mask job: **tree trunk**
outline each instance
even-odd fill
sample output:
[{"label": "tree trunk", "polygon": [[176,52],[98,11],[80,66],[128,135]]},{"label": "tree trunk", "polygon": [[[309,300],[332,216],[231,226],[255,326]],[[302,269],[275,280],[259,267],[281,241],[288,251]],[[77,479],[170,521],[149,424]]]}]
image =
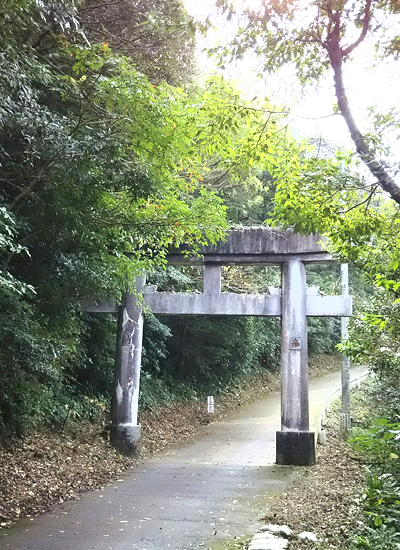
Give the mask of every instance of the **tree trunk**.
[{"label": "tree trunk", "polygon": [[382,189],[389,194],[394,201],[400,204],[400,188],[388,172],[386,168],[373,154],[356,124],[351,111],[343,81],[342,61],[342,57],[339,46],[336,46],[334,51],[329,52],[332,67],[334,71],[335,92],[337,97],[339,110],[345,121],[350,132],[351,137],[355,145],[358,154],[371,173],[376,179]]}]

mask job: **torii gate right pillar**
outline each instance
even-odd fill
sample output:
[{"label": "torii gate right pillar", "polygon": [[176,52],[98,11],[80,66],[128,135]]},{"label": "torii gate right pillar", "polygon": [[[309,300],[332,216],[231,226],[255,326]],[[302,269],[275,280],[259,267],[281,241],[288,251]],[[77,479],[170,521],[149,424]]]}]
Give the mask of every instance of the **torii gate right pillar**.
[{"label": "torii gate right pillar", "polygon": [[306,275],[304,263],[294,259],[286,262],[282,265],[282,334],[281,357],[281,431],[277,433],[276,460],[279,465],[311,465],[315,463],[315,433],[309,431],[308,371],[307,328],[306,305]]}]

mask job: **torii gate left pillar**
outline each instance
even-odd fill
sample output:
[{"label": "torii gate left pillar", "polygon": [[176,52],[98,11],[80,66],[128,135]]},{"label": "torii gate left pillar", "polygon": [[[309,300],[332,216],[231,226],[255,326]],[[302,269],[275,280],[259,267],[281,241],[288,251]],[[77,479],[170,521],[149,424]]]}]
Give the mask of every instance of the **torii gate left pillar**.
[{"label": "torii gate left pillar", "polygon": [[145,283],[145,275],[136,277],[134,293],[127,289],[122,298],[118,313],[118,322],[115,369],[114,374],[114,389],[112,397],[110,439],[114,446],[125,454],[135,456],[139,455],[141,438],[141,426],[137,423],[138,413],[139,390],[141,363],[143,328],[143,316],[141,303],[137,300],[137,295],[143,291]]}]

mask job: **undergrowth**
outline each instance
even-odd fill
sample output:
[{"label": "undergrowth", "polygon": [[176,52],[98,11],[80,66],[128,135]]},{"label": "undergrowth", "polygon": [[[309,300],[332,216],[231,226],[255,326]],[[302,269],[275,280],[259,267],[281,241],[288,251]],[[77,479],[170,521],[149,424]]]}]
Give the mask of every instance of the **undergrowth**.
[{"label": "undergrowth", "polygon": [[[366,488],[359,501],[364,513],[364,526],[349,541],[349,550],[398,550],[400,540],[400,418],[385,399],[385,388],[382,382],[376,381],[367,388],[362,397],[358,399],[356,408],[362,419],[350,442],[353,447],[359,454],[366,467]],[[371,411],[383,416],[379,418],[373,418]]]}]

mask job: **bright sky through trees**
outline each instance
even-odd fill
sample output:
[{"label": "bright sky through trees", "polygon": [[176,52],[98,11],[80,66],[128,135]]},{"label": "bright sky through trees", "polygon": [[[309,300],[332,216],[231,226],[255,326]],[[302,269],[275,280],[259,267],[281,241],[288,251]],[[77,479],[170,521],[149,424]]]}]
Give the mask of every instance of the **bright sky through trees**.
[{"label": "bright sky through trees", "polygon": [[[294,132],[303,135],[327,139],[336,145],[351,149],[352,145],[345,122],[339,114],[333,115],[333,107],[336,102],[332,79],[330,75],[325,78],[318,87],[310,86],[302,90],[291,67],[285,67],[275,75],[264,74],[260,77],[260,64],[256,57],[248,54],[244,60],[236,61],[222,69],[218,68],[216,59],[208,57],[203,49],[213,47],[219,42],[225,43],[232,39],[238,27],[238,20],[227,21],[225,16],[219,14],[214,0],[185,0],[186,9],[199,21],[209,17],[215,27],[208,30],[207,36],[198,35],[198,60],[201,67],[207,72],[222,71],[227,76],[237,81],[239,88],[251,95],[267,95],[275,104],[284,104],[291,107],[290,124]],[[374,58],[373,46],[366,42],[355,53],[353,62],[345,67],[344,76],[352,109],[363,131],[369,130],[365,111],[371,106],[377,106],[380,110],[389,111],[398,101],[397,85],[394,62],[385,63],[380,60],[378,67]],[[259,0],[247,0],[242,5],[255,4],[259,4]],[[394,154],[400,153],[400,147],[395,145],[393,136]],[[310,4],[309,0],[304,0],[304,4]]]}]

